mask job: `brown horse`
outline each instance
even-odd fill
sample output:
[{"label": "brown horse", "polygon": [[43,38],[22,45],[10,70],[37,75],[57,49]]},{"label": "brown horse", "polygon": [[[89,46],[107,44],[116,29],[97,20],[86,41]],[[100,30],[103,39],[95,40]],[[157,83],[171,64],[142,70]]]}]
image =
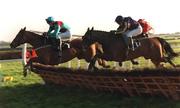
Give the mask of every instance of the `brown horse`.
[{"label": "brown horse", "polygon": [[121,63],[121,62],[134,59],[142,56],[143,57],[146,59],[151,59],[152,63],[157,67],[161,67],[162,66],[161,62],[167,62],[171,64],[171,65],[175,67],[176,65],[173,63],[172,63],[171,59],[177,56],[178,56],[178,54],[174,52],[170,45],[164,39],[157,37],[148,38],[144,38],[136,39],[140,44],[140,46],[135,49],[135,51],[130,50],[127,56],[126,51],[126,47],[123,40],[120,36],[115,35],[110,32],[99,31],[91,29],[90,31],[88,27],[87,33],[86,31],[85,35],[81,38],[83,38],[83,47],[86,48],[92,44],[96,42],[100,43],[102,46],[101,52],[97,52],[97,53],[93,58],[91,61],[88,69],[92,71],[97,68],[95,67],[95,63],[97,58],[101,58],[106,60],[109,61],[117,61]]},{"label": "brown horse", "polygon": [[[72,39],[74,40],[70,41],[70,48],[67,48],[62,51],[62,57],[60,61],[60,58],[58,56],[58,52],[53,49],[49,42],[48,42],[46,37],[29,31],[26,31],[26,28],[22,29],[21,29],[14,39],[10,44],[11,48],[15,48],[20,45],[26,43],[28,43],[33,46],[33,47],[36,51],[38,57],[37,57],[30,59],[26,66],[27,67],[32,66],[32,62],[35,62],[47,65],[55,65],[69,61],[76,57],[79,59],[84,59],[88,62],[90,62],[90,61],[95,54],[96,50],[98,50],[99,44],[97,43],[91,45],[85,53],[82,49],[82,39],[80,38]],[[103,66],[103,67],[107,68],[109,67],[104,60],[100,59],[98,61],[99,65]],[[25,70],[24,75],[28,74],[27,73]]]}]

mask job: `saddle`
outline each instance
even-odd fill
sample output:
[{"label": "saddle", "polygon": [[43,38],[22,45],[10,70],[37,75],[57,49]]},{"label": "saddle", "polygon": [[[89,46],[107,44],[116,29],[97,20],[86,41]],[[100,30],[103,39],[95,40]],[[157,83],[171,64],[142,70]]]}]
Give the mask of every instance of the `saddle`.
[{"label": "saddle", "polygon": [[133,44],[135,46],[133,46],[135,49],[139,47],[140,45],[141,47],[141,44],[139,40],[140,39],[144,38],[148,38],[149,37],[148,34],[143,33],[139,35],[132,38]]},{"label": "saddle", "polygon": [[67,41],[62,41],[62,50],[64,50],[70,48],[70,41],[69,40]]},{"label": "saddle", "polygon": [[[52,45],[53,49],[58,50],[60,45],[60,43],[58,39],[50,38],[46,38],[44,44],[47,45]],[[64,50],[70,48],[70,40],[62,40],[62,42],[61,46],[62,50]]]}]

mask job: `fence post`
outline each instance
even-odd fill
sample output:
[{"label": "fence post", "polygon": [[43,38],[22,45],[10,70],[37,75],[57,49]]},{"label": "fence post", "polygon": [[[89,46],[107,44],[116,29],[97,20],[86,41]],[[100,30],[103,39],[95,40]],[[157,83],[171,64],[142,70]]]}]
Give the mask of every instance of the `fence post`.
[{"label": "fence post", "polygon": [[116,68],[117,66],[117,62],[113,62],[113,67]]},{"label": "fence post", "polygon": [[80,65],[80,60],[77,60],[77,68],[81,68],[80,67],[81,63]]},{"label": "fence post", "polygon": [[68,61],[68,68],[71,68],[71,61]]},{"label": "fence post", "polygon": [[90,63],[86,63],[86,69],[88,69]]},{"label": "fence post", "polygon": [[27,43],[25,43],[22,49],[22,63],[24,67],[27,63],[26,55],[27,49]]}]

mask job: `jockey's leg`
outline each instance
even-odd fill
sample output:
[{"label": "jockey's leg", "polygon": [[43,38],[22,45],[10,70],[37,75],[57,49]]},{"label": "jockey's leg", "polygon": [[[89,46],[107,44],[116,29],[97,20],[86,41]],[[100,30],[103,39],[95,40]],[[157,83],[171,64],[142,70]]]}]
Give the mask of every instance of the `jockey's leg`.
[{"label": "jockey's leg", "polygon": [[60,36],[63,42],[64,41],[71,40],[71,36],[72,38],[70,31],[68,29],[66,32],[62,33],[60,33]]},{"label": "jockey's leg", "polygon": [[59,37],[59,43],[58,41],[59,45],[59,55],[57,56],[61,57],[62,55],[62,41],[72,40],[71,39],[71,34],[69,30],[65,31],[67,32],[59,33],[58,39]]},{"label": "jockey's leg", "polygon": [[127,36],[128,35],[123,34],[125,35],[122,35],[125,45],[125,46],[129,51],[129,40]]},{"label": "jockey's leg", "polygon": [[127,41],[129,41],[127,36],[125,32],[123,35],[122,33],[122,37],[125,45],[125,58],[124,59],[128,58],[129,48],[129,42]]},{"label": "jockey's leg", "polygon": [[141,34],[142,32],[142,27],[140,25],[135,29],[131,30],[127,32],[126,31],[127,38],[128,36],[130,38],[129,42],[130,40],[130,44],[132,47],[131,48],[134,52],[135,48],[134,50],[134,42],[132,38],[133,37]]},{"label": "jockey's leg", "polygon": [[57,50],[57,43],[56,38],[54,38],[50,37],[49,40],[50,38],[50,42],[51,44],[53,49],[56,50]]},{"label": "jockey's leg", "polygon": [[133,50],[134,51],[135,50],[134,46],[134,42],[132,38],[133,37],[129,37],[129,48]]},{"label": "jockey's leg", "polygon": [[62,41],[60,37],[58,40],[57,38],[58,48],[58,57],[62,57]]},{"label": "jockey's leg", "polygon": [[128,50],[131,49],[134,51],[134,44],[133,46],[134,43],[132,37],[132,32],[131,31],[127,31],[127,33],[126,31],[124,35],[126,36],[124,36],[126,47],[127,45]]}]

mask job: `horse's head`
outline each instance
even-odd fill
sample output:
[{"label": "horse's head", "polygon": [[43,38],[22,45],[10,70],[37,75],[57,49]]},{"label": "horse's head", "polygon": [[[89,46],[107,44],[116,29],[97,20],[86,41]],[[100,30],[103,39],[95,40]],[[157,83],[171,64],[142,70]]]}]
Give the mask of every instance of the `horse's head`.
[{"label": "horse's head", "polygon": [[94,28],[93,27],[90,31],[89,27],[87,31],[85,34],[82,38],[83,42],[82,40],[82,46],[83,50],[87,49],[90,45],[94,43],[94,42],[92,38],[92,32]]},{"label": "horse's head", "polygon": [[26,30],[26,27],[23,28],[25,29],[21,29],[14,39],[11,43],[10,46],[11,48],[15,48],[20,45],[26,42],[24,41],[26,40],[24,34]]}]

